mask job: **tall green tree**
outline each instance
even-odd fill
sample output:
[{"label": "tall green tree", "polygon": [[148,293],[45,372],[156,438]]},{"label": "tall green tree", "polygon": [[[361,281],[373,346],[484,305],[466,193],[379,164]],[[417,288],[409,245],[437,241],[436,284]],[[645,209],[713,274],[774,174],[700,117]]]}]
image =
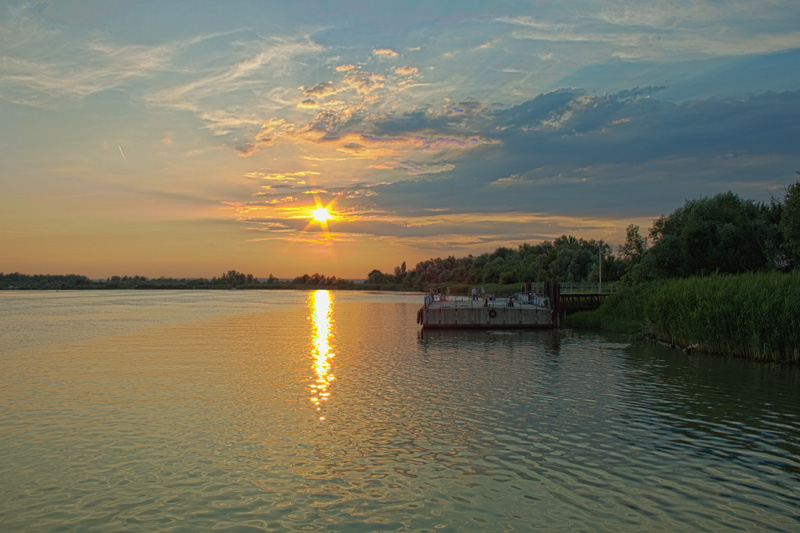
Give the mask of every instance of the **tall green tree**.
[{"label": "tall green tree", "polygon": [[640,235],[640,227],[631,223],[626,230],[626,239],[624,244],[620,246],[618,250],[624,261],[629,268],[638,263],[642,258],[647,248],[647,238]]},{"label": "tall green tree", "polygon": [[731,191],[709,198],[687,201],[683,207],[676,209],[672,214],[658,218],[649,232],[653,245],[634,270],[634,279],[651,279],[703,275],[715,272],[732,273],[763,270],[774,267],[775,252],[780,241],[777,225],[776,210],[769,206],[740,198]]}]

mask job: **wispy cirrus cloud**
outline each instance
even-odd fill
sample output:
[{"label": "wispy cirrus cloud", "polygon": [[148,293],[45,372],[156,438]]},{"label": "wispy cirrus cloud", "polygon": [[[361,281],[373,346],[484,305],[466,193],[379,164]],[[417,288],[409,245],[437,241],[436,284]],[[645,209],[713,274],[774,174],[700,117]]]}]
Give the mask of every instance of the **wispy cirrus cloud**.
[{"label": "wispy cirrus cloud", "polygon": [[[38,57],[22,57],[7,53],[0,57],[0,97],[10,102],[33,107],[54,108],[67,103],[73,103],[93,94],[125,86],[133,81],[152,77],[169,69],[171,59],[181,46],[180,44],[153,47],[129,45],[122,46],[102,41],[91,41],[72,51],[60,50],[55,57],[49,54]],[[7,35],[2,40],[4,49],[6,43]]]},{"label": "wispy cirrus cloud", "polygon": [[64,104],[75,103],[86,97],[100,92],[127,87],[140,80],[151,80],[163,75],[173,69],[176,58],[191,47],[222,34],[207,34],[155,45],[116,43],[109,36],[98,33],[88,35],[77,33],[75,29],[54,24],[44,19],[38,9],[20,8],[0,25],[0,98],[14,103],[33,107],[54,108]]},{"label": "wispy cirrus cloud", "polygon": [[[772,53],[800,47],[800,34],[792,20],[797,21],[796,6],[792,0],[774,0],[768,11],[762,2],[745,0],[731,4],[719,4],[711,2],[673,3],[626,3],[611,1],[598,4],[591,9],[575,9],[575,15],[564,20],[544,16],[518,15],[498,17],[497,22],[510,25],[514,28],[511,35],[516,39],[567,44],[595,43],[600,47],[590,51],[583,49],[576,51],[587,57],[617,57],[640,60],[679,60]],[[777,11],[795,15],[780,20],[771,14]]]},{"label": "wispy cirrus cloud", "polygon": [[435,174],[451,171],[456,168],[453,163],[429,162],[397,161],[398,162],[387,163],[380,165],[374,165],[370,168],[399,169],[405,169],[411,175],[420,176],[418,175]]},{"label": "wispy cirrus cloud", "polygon": [[[207,73],[198,70],[187,82],[149,93],[144,99],[151,105],[192,111],[206,123],[206,127],[217,135],[237,134],[242,135],[264,123],[265,115],[293,104],[295,90],[279,83],[290,76],[299,58],[318,54],[325,49],[311,40],[307,34],[292,38],[275,38],[249,43],[243,46],[245,50],[233,55],[239,58],[232,64],[221,62]],[[308,93],[318,96],[325,93],[322,85]],[[309,106],[313,102],[306,100]]]}]

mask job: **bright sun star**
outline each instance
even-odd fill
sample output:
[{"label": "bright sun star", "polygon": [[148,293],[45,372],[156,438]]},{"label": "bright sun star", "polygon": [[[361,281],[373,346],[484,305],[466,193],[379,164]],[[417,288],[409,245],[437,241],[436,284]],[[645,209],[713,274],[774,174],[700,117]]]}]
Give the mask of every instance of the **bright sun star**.
[{"label": "bright sun star", "polygon": [[313,210],[312,215],[313,220],[317,222],[322,223],[327,222],[331,217],[330,213],[328,212],[327,208],[321,206]]}]

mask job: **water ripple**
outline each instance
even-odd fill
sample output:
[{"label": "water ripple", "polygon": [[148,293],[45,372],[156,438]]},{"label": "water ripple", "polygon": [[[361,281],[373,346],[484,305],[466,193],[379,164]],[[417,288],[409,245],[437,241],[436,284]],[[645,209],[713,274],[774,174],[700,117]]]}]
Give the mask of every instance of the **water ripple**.
[{"label": "water ripple", "polygon": [[639,531],[749,530],[796,531],[800,528],[800,420],[797,372],[784,369],[766,369],[724,359],[696,359],[656,347],[577,332],[420,332],[413,321],[419,303],[412,297],[333,293],[325,343],[328,400],[313,403],[308,388],[319,379],[320,325],[312,323],[307,293],[280,294],[280,306],[266,294],[176,295],[177,301],[136,293],[132,302],[119,292],[106,299],[72,297],[64,308],[14,302],[23,317],[42,312],[44,324],[56,324],[76,308],[90,321],[69,323],[74,333],[61,343],[54,336],[30,341],[20,334],[0,359],[3,381],[0,390],[0,520],[8,530],[65,531],[190,531],[220,529],[243,531],[399,531],[470,530]]}]

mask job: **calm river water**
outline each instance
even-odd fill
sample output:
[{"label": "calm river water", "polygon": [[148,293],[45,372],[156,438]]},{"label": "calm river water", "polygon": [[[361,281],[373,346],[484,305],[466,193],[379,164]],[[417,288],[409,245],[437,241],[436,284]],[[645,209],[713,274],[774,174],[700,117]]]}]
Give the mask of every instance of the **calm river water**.
[{"label": "calm river water", "polygon": [[3,531],[294,531],[527,531],[800,531],[800,374],[797,369],[685,354],[587,331],[469,332],[422,333],[414,321],[423,296],[337,292],[209,291],[7,292],[0,293],[0,526]]}]

